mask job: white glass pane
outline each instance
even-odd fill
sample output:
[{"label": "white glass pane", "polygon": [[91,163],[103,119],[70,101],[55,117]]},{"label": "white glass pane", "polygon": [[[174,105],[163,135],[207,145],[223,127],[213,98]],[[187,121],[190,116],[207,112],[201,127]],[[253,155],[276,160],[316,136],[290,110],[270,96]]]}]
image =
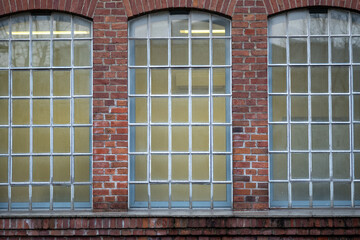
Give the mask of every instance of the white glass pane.
[{"label": "white glass pane", "polygon": [[284,14],[281,14],[274,16],[269,19],[269,24],[268,22],[269,28],[269,35],[274,36],[282,36],[286,35],[286,15]]},{"label": "white glass pane", "polygon": [[131,21],[129,22],[130,26],[129,28],[130,30],[130,37],[146,37],[147,35],[147,16],[143,16],[145,17],[137,18],[135,19],[137,20]]},{"label": "white glass pane", "polygon": [[328,17],[327,13],[311,13],[310,16],[310,34],[313,35],[323,35],[327,34],[328,30]]},{"label": "white glass pane", "polygon": [[293,11],[288,13],[288,31],[289,35],[306,35],[307,33],[307,27],[308,23],[307,19],[307,10],[302,10],[300,11]]},{"label": "white glass pane", "polygon": [[349,16],[347,12],[339,10],[331,10],[329,16],[330,14],[330,30],[331,34],[347,34],[348,32],[348,21]]},{"label": "white glass pane", "polygon": [[161,14],[152,14],[150,17],[150,33],[151,37],[168,37],[169,32],[168,27],[169,29],[168,22],[168,14],[164,14],[160,13]]}]

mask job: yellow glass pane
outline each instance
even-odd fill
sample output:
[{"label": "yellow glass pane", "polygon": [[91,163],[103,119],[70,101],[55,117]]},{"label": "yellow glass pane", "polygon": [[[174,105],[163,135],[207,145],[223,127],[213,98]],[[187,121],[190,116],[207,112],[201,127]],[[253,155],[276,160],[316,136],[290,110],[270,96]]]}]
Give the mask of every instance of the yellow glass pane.
[{"label": "yellow glass pane", "polygon": [[135,194],[135,201],[143,201],[147,202],[148,200],[148,185],[146,184],[136,184],[135,186],[134,184],[135,192],[134,190]]},{"label": "yellow glass pane", "polygon": [[346,153],[334,153],[333,156],[333,178],[336,179],[349,179],[350,177],[350,154]]},{"label": "yellow glass pane", "polygon": [[201,98],[192,97],[192,122],[209,122],[209,100],[207,97]]},{"label": "yellow glass pane", "polygon": [[29,18],[30,17],[22,15],[24,16],[17,16],[12,18],[11,30],[12,38],[16,39],[19,38],[29,38]]},{"label": "yellow glass pane", "polygon": [[153,65],[168,65],[168,40],[150,40],[150,64]]},{"label": "yellow glass pane", "polygon": [[11,62],[13,67],[28,67],[29,65],[29,41],[12,41],[12,58]]},{"label": "yellow glass pane", "polygon": [[332,88],[332,92],[341,93],[345,93],[349,92],[349,67],[337,66],[333,66],[331,69],[331,79],[332,83],[331,88]]},{"label": "yellow glass pane", "polygon": [[50,94],[50,71],[46,70],[39,71],[33,70],[33,95],[36,96],[49,96]]},{"label": "yellow glass pane", "polygon": [[70,66],[71,64],[71,41],[54,41],[53,44],[53,66]]},{"label": "yellow glass pane", "polygon": [[312,172],[311,170],[312,178],[315,179],[324,179],[329,178],[329,154],[327,153],[313,153],[312,156]]},{"label": "yellow glass pane", "polygon": [[306,63],[307,61],[307,39],[305,38],[290,38],[289,40],[290,62],[293,63]]},{"label": "yellow glass pane", "polygon": [[131,173],[131,180],[140,181],[146,181],[147,179],[147,156],[145,155],[132,155],[130,158],[132,168],[133,166],[133,170]]},{"label": "yellow glass pane", "polygon": [[143,98],[137,97],[139,98],[130,98],[130,108],[132,112],[132,113],[130,116],[130,122],[140,123],[141,122],[147,122],[147,98]]},{"label": "yellow glass pane", "polygon": [[54,156],[53,161],[53,181],[56,182],[70,181],[70,157],[66,156]]},{"label": "yellow glass pane", "polygon": [[14,203],[21,203],[28,202],[29,200],[29,187],[27,186],[12,186],[11,189],[11,201]]},{"label": "yellow glass pane", "polygon": [[187,126],[173,126],[172,129],[172,151],[176,151],[185,152],[189,151],[189,127]]},{"label": "yellow glass pane", "polygon": [[78,18],[73,18],[74,26],[74,37],[77,38],[90,38],[91,36],[91,23],[88,21],[84,19]]},{"label": "yellow glass pane", "polygon": [[89,98],[78,98],[74,99],[74,123],[77,124],[89,124],[91,120],[90,112],[91,108],[91,99]]},{"label": "yellow glass pane", "polygon": [[50,152],[50,128],[48,127],[41,127],[37,128],[33,128],[33,152],[36,153],[43,153]]},{"label": "yellow glass pane", "polygon": [[223,97],[217,97],[213,98],[213,121],[215,122],[222,123],[229,122],[230,117],[227,115],[229,115],[228,112],[230,112],[230,102],[229,98]]},{"label": "yellow glass pane", "polygon": [[0,128],[0,152],[1,154],[5,154],[8,153],[8,128]]},{"label": "yellow glass pane", "polygon": [[160,98],[152,97],[151,100],[151,122],[168,122],[168,98]]},{"label": "yellow glass pane", "polygon": [[269,45],[270,55],[269,62],[272,64],[282,63],[286,63],[286,39],[284,38],[273,38],[269,39]]},{"label": "yellow glass pane", "polygon": [[171,111],[172,122],[177,123],[181,122],[184,123],[188,122],[188,103],[189,99],[187,98],[173,98],[171,99],[172,103],[171,102],[172,113]]},{"label": "yellow glass pane", "polygon": [[308,154],[306,153],[292,153],[291,156],[291,178],[296,179],[305,179],[309,178],[309,163]]},{"label": "yellow glass pane", "polygon": [[56,153],[66,153],[70,152],[70,128],[64,127],[61,127],[57,128],[53,128],[53,151]]},{"label": "yellow glass pane", "polygon": [[32,66],[35,67],[43,67],[50,66],[50,50],[51,46],[50,45],[50,41],[33,41],[32,44]]},{"label": "yellow glass pane", "polygon": [[29,180],[29,157],[12,157],[12,181],[17,182],[28,182]]},{"label": "yellow glass pane", "polygon": [[188,184],[172,184],[171,187],[171,200],[174,201],[189,201],[189,195],[190,189]]},{"label": "yellow glass pane", "polygon": [[298,96],[291,96],[291,120],[294,121],[307,121],[308,119],[308,97]]},{"label": "yellow glass pane", "polygon": [[35,37],[36,39],[43,38],[50,38],[50,16],[44,16],[39,15],[35,16],[32,16],[32,36],[33,40]]},{"label": "yellow glass pane", "polygon": [[192,65],[209,65],[209,40],[207,39],[193,39],[191,40],[192,44]]},{"label": "yellow glass pane", "polygon": [[71,17],[72,16],[60,14],[62,15],[54,15],[53,18],[53,37],[56,38],[70,38],[71,36]]},{"label": "yellow glass pane", "polygon": [[0,99],[0,113],[1,111],[0,120],[0,125],[7,125],[8,123],[8,99]]},{"label": "yellow glass pane", "polygon": [[307,150],[308,148],[308,126],[304,124],[295,124],[291,125],[291,149],[298,150]]},{"label": "yellow glass pane", "polygon": [[333,124],[332,127],[332,145],[334,150],[348,150],[351,148],[350,147],[349,140],[350,142],[349,133],[349,125],[345,124]]},{"label": "yellow glass pane", "polygon": [[210,33],[209,26],[209,15],[204,13],[198,13],[193,15],[192,16],[191,28],[192,30],[191,32],[192,36],[209,36],[209,31]]},{"label": "yellow glass pane", "polygon": [[312,145],[312,149],[317,150],[325,150],[329,149],[329,125],[327,124],[313,124],[311,125]]},{"label": "yellow glass pane", "polygon": [[71,187],[69,186],[54,186],[53,189],[53,202],[70,202],[71,200]]},{"label": "yellow glass pane", "polygon": [[77,202],[90,202],[90,186],[88,185],[75,185],[74,188],[74,201]]},{"label": "yellow glass pane", "polygon": [[192,179],[195,180],[208,180],[209,178],[209,155],[192,155]]},{"label": "yellow glass pane", "polygon": [[46,99],[34,99],[33,102],[33,124],[49,124],[50,122],[50,100]]},{"label": "yellow glass pane", "polygon": [[8,90],[9,85],[8,84],[9,80],[8,79],[8,71],[4,70],[6,71],[0,71],[0,86],[3,86],[0,89],[0,96],[5,96],[9,95]]},{"label": "yellow glass pane", "polygon": [[56,96],[69,96],[70,94],[70,71],[65,71],[67,70],[63,71],[54,71],[53,74],[53,95]]},{"label": "yellow glass pane", "polygon": [[130,89],[130,93],[133,94],[146,94],[147,92],[147,70],[145,69],[130,69],[131,80]]},{"label": "yellow glass pane", "polygon": [[193,126],[192,129],[192,150],[195,151],[209,151],[209,127],[207,126]]},{"label": "yellow glass pane", "polygon": [[27,70],[23,71],[13,71],[12,74],[12,92],[13,96],[29,96],[30,92],[30,71],[25,71]]},{"label": "yellow glass pane", "polygon": [[53,102],[53,123],[56,124],[69,124],[70,122],[70,100],[68,99],[54,99]]},{"label": "yellow glass pane", "polygon": [[32,202],[35,203],[46,203],[50,202],[50,186],[33,186],[32,189]]},{"label": "yellow glass pane", "polygon": [[286,150],[287,148],[287,129],[286,125],[280,124],[282,125],[270,125],[270,150]]},{"label": "yellow glass pane", "polygon": [[48,156],[34,156],[33,159],[33,181],[38,182],[49,182],[50,178],[50,157]]},{"label": "yellow glass pane", "polygon": [[13,128],[12,131],[12,152],[15,153],[28,153],[30,149],[30,143],[29,128]]},{"label": "yellow glass pane", "polygon": [[7,209],[8,197],[8,186],[0,186],[0,203],[6,203],[6,207]]},{"label": "yellow glass pane", "polygon": [[142,66],[148,65],[147,64],[147,41],[145,40],[131,40],[130,43],[130,49],[133,49],[135,54],[130,56],[130,61],[131,65]]},{"label": "yellow glass pane", "polygon": [[213,129],[213,150],[217,152],[221,152],[230,151],[230,145],[229,141],[230,133],[230,128],[226,126],[214,126]]},{"label": "yellow glass pane", "polygon": [[91,94],[91,90],[90,81],[91,83],[90,70],[88,69],[76,69],[78,70],[74,70],[74,94],[77,95],[89,95]]},{"label": "yellow glass pane", "polygon": [[229,47],[229,41],[226,39],[213,39],[213,64],[216,65],[222,65],[229,64],[229,56],[227,56],[227,54]]},{"label": "yellow glass pane", "polygon": [[75,164],[74,167],[74,175],[75,173],[74,180],[77,182],[89,182],[90,180],[90,165],[91,161],[90,160],[90,156],[75,156],[74,159]]},{"label": "yellow glass pane", "polygon": [[310,38],[311,58],[311,62],[314,63],[327,63],[328,61],[328,38],[326,37],[324,38]]},{"label": "yellow glass pane", "polygon": [[332,120],[335,121],[349,121],[349,97],[347,96],[332,96]]},{"label": "yellow glass pane", "polygon": [[228,178],[227,176],[231,174],[228,171],[228,165],[230,164],[228,158],[229,160],[229,156],[227,155],[213,155],[213,179],[216,181],[224,181],[228,180]]},{"label": "yellow glass pane", "polygon": [[131,135],[134,139],[131,141],[134,141],[134,145],[131,145],[131,151],[136,152],[143,152],[147,151],[147,127],[139,126],[135,127],[130,127]]},{"label": "yellow glass pane", "polygon": [[214,184],[213,187],[213,200],[216,201],[227,201],[227,184]]},{"label": "yellow glass pane", "polygon": [[9,50],[9,45],[7,41],[5,42],[6,41],[1,41],[0,44],[0,67],[8,67],[9,61],[9,52],[8,54]]},{"label": "yellow glass pane", "polygon": [[3,183],[7,183],[8,181],[8,158],[6,157],[0,157],[0,182]]},{"label": "yellow glass pane", "polygon": [[312,117],[312,121],[329,121],[328,99],[328,97],[326,96],[312,96],[311,99],[311,105]]},{"label": "yellow glass pane", "polygon": [[195,201],[209,201],[211,200],[210,193],[210,185],[193,184],[192,187],[192,200]]},{"label": "yellow glass pane", "polygon": [[168,151],[168,127],[166,126],[152,126],[151,129],[151,151]]},{"label": "yellow glass pane", "polygon": [[154,180],[167,180],[168,178],[168,155],[151,155],[151,179]]},{"label": "yellow glass pane", "polygon": [[77,127],[75,128],[74,129],[75,135],[74,140],[75,144],[74,142],[75,147],[74,148],[75,152],[88,153],[90,152],[91,148],[90,144],[91,144],[90,134],[91,128],[87,127]]},{"label": "yellow glass pane", "polygon": [[229,93],[229,87],[226,80],[226,77],[228,70],[224,68],[214,68],[213,71],[213,93],[220,94],[225,93]]},{"label": "yellow glass pane", "polygon": [[209,92],[209,69],[193,69],[192,72],[192,93],[195,94],[208,94]]},{"label": "yellow glass pane", "polygon": [[175,180],[188,180],[189,171],[188,168],[188,155],[172,155],[172,179]]},{"label": "yellow glass pane", "polygon": [[151,72],[151,94],[167,94],[168,92],[168,69],[152,69]]},{"label": "yellow glass pane", "polygon": [[188,65],[188,41],[186,38],[185,40],[181,39],[174,39],[172,40],[171,41],[171,64],[174,65]]},{"label": "yellow glass pane", "polygon": [[74,41],[74,65],[77,66],[90,66],[91,64],[91,56],[90,58],[91,52],[91,41],[89,40],[84,40],[82,41]]},{"label": "yellow glass pane", "polygon": [[308,71],[307,67],[292,67],[291,70],[291,92],[296,93],[307,93],[308,91]]},{"label": "yellow glass pane", "polygon": [[171,93],[174,94],[188,94],[189,89],[188,84],[189,86],[188,79],[189,81],[188,69],[171,69]]},{"label": "yellow glass pane", "polygon": [[311,67],[311,92],[316,93],[323,93],[328,92],[328,67]]},{"label": "yellow glass pane", "polygon": [[168,201],[169,197],[169,188],[168,184],[150,184],[151,200],[152,201]]}]

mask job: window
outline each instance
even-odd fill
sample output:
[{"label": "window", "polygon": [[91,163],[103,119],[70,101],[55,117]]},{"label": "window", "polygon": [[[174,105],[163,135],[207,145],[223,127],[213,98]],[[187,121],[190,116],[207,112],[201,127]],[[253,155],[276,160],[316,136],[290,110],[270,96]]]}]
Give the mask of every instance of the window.
[{"label": "window", "polygon": [[270,191],[270,207],[355,207],[360,205],[360,21],[360,14],[341,10],[311,9],[310,10],[292,11],[269,18],[269,113]]},{"label": "window", "polygon": [[91,164],[92,142],[91,138],[92,126],[92,57],[91,23],[83,19],[64,14],[35,15],[23,14],[0,19],[0,180],[0,210],[72,209],[91,208]]},{"label": "window", "polygon": [[129,149],[130,172],[129,177],[129,208],[231,208],[232,177],[231,172],[231,102],[230,21],[222,17],[194,11],[195,12],[167,12],[152,14],[131,20],[129,24]]}]

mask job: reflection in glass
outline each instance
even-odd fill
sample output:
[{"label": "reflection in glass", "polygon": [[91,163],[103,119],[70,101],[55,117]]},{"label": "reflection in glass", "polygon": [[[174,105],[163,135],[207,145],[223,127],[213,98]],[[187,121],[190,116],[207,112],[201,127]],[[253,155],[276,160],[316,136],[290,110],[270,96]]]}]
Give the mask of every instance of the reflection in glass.
[{"label": "reflection in glass", "polygon": [[45,67],[50,66],[50,41],[33,41],[32,44],[32,66],[35,67]]}]

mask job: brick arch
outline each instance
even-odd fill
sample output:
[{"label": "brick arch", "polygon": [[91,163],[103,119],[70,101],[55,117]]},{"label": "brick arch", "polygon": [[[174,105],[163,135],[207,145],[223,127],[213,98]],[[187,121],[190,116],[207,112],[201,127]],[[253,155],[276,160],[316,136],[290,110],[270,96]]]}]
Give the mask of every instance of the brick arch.
[{"label": "brick arch", "polygon": [[356,0],[263,0],[268,14],[273,14],[291,9],[303,7],[320,6],[338,7],[351,9],[360,11],[360,1]]},{"label": "brick arch", "polygon": [[4,15],[23,11],[40,10],[46,10],[63,11],[84,16],[84,17],[93,18],[94,11],[98,0],[0,0],[0,15]]},{"label": "brick arch", "polygon": [[232,17],[235,7],[237,0],[123,0],[123,1],[127,16],[130,17],[136,16],[142,14],[156,10],[176,8],[192,8],[202,10],[206,10],[219,13]]}]

